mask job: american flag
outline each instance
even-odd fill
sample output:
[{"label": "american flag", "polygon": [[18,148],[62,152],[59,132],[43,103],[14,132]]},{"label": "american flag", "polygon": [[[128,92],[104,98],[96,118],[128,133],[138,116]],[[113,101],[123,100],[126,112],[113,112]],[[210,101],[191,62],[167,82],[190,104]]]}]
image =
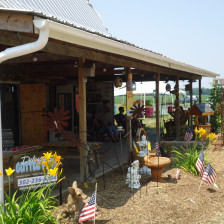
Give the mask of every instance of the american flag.
[{"label": "american flag", "polygon": [[158,139],[158,137],[155,145],[156,153],[157,158],[158,157],[161,156],[161,153],[159,145]]},{"label": "american flag", "polygon": [[84,208],[83,208],[79,218],[79,222],[77,223],[81,223],[88,220],[95,218],[96,216],[97,205],[95,199],[96,201],[96,192],[95,190],[89,201],[85,204]]},{"label": "american flag", "polygon": [[200,153],[196,163],[196,167],[198,171],[201,175],[202,177],[205,170],[204,154],[203,150],[202,149],[201,153]]},{"label": "american flag", "polygon": [[193,134],[189,127],[187,127],[184,139],[185,141],[189,141],[193,138]]},{"label": "american flag", "polygon": [[216,177],[217,175],[215,171],[210,164],[207,164],[206,170],[205,171],[202,177],[202,180],[206,182],[207,182],[207,186],[215,182]]}]

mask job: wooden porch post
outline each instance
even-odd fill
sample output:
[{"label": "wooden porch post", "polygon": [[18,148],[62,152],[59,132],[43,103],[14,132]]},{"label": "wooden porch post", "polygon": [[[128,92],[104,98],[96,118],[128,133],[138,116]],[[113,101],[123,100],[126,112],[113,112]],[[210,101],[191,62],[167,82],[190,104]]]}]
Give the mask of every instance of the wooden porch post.
[{"label": "wooden porch post", "polygon": [[201,97],[202,93],[201,84],[201,79],[199,79],[199,103],[201,103]]},{"label": "wooden porch post", "polygon": [[[193,98],[192,93],[193,95],[192,86],[192,80],[190,80],[190,108],[192,108],[193,102],[192,104]],[[190,118],[190,125],[192,128],[192,115]]]},{"label": "wooden porch post", "polygon": [[160,116],[159,105],[160,101],[159,97],[160,99],[159,89],[160,73],[157,73],[156,78],[156,130],[158,141],[160,141]]},{"label": "wooden porch post", "polygon": [[[83,58],[79,58],[78,71],[79,92],[79,136],[82,143],[86,144],[87,142],[87,134],[86,129],[87,131],[86,112],[86,83],[87,79],[88,78],[84,77],[83,70],[83,65],[85,61],[85,59]],[[80,147],[80,181],[83,181],[84,179],[84,175],[86,170],[87,172],[87,168],[85,167],[86,163],[86,157],[87,151],[82,147]]]},{"label": "wooden porch post", "polygon": [[[2,105],[1,104],[2,104],[1,99],[1,91],[0,93],[0,169],[3,174],[3,158],[2,143],[2,124],[1,109]],[[1,175],[0,178],[0,203],[4,203],[4,186],[3,175]]]},{"label": "wooden porch post", "polygon": [[179,76],[177,76],[176,79],[176,93],[175,108],[175,126],[176,136],[176,140],[180,140],[180,112],[179,97]]},{"label": "wooden porch post", "polygon": [[[132,119],[131,115],[130,110],[133,105],[133,94],[132,79],[132,75],[131,68],[129,67],[127,68],[126,69],[127,78],[126,85],[126,102],[127,120],[126,124],[127,128],[127,133],[129,133],[127,137],[127,142],[130,152],[132,149],[132,134],[131,119]],[[130,157],[129,159],[131,159]]]}]

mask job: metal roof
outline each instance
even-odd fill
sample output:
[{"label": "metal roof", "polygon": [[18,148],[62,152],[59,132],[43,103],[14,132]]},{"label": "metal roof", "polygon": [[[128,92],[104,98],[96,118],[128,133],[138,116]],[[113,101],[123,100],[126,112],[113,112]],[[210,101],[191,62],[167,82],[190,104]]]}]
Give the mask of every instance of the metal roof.
[{"label": "metal roof", "polygon": [[107,30],[103,25],[103,21],[99,15],[94,9],[91,5],[88,0],[0,0],[0,10],[7,10],[24,12],[33,14],[41,16],[61,23],[79,28],[84,29],[91,32],[98,33],[108,36],[110,36]]}]

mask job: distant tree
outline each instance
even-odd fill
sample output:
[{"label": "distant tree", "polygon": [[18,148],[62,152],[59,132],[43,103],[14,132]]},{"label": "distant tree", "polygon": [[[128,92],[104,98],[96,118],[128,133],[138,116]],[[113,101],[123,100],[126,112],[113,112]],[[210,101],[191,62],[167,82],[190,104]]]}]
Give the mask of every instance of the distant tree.
[{"label": "distant tree", "polygon": [[212,131],[214,131],[218,132],[221,126],[221,92],[221,85],[217,83],[212,83],[212,85],[211,94],[210,94],[208,103],[212,106],[211,107],[215,112],[215,114],[211,116],[211,120],[210,120],[212,128]]},{"label": "distant tree", "polygon": [[[202,95],[210,95],[211,91],[212,90],[208,88],[204,88],[203,86],[202,91]],[[195,95],[199,95],[199,88],[192,88],[192,94]],[[191,92],[187,91],[187,95],[190,95],[190,93]]]}]

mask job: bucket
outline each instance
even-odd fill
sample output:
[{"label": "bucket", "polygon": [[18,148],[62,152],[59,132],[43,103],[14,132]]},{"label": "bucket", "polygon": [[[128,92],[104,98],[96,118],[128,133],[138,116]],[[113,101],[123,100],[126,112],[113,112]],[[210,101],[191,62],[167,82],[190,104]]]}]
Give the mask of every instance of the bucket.
[{"label": "bucket", "polygon": [[173,112],[173,107],[172,106],[168,106],[168,112]]},{"label": "bucket", "polygon": [[153,117],[154,115],[154,108],[152,107],[148,107],[145,112],[145,117]]}]

